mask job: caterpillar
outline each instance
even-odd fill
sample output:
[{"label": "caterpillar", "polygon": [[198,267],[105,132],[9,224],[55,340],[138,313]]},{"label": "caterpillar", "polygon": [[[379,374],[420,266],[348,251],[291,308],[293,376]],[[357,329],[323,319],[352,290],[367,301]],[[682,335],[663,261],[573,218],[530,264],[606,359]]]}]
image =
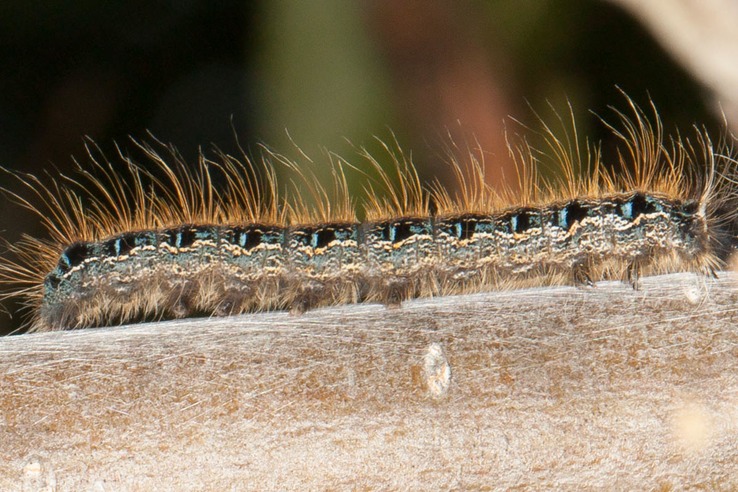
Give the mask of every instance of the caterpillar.
[{"label": "caterpillar", "polygon": [[[724,265],[733,242],[730,207],[733,184],[726,171],[734,162],[729,153],[716,150],[706,130],[696,129],[694,138],[666,138],[656,108],[648,115],[628,98],[629,114],[617,111],[618,126],[606,124],[620,142],[619,173],[605,166],[595,146],[581,153],[575,126],[573,139],[558,139],[547,125],[542,126],[549,150],[539,153],[523,139],[509,145],[520,173],[519,190],[494,188],[486,182],[481,154],[471,151],[449,159],[456,179],[455,188],[436,183],[424,187],[411,160],[401,150],[384,145],[394,164],[387,172],[369,152],[360,153],[378,175],[366,185],[367,198],[360,204],[350,195],[346,175],[354,166],[343,160],[332,161],[332,183],[325,185],[280,154],[269,151],[261,162],[219,153],[214,160],[202,155],[192,171],[172,147],[158,142],[137,144],[151,164],[147,169],[120,152],[114,162],[100,157],[93,143],[88,144],[89,164],[79,165],[77,176],[40,178],[13,172],[32,196],[6,191],[15,201],[41,216],[49,238],[22,237],[0,260],[0,283],[6,290],[4,297],[20,297],[29,312],[30,330],[43,331],[99,326],[139,320],[208,315],[222,316],[258,310],[286,309],[298,313],[321,306],[374,301],[393,307],[410,298],[535,285],[566,284],[589,286],[602,279],[621,279],[638,288],[638,276],[686,270],[709,276]],[[282,192],[275,168],[284,165],[295,174],[291,194]],[[539,169],[544,154],[563,171],[556,178],[545,178]]]}]

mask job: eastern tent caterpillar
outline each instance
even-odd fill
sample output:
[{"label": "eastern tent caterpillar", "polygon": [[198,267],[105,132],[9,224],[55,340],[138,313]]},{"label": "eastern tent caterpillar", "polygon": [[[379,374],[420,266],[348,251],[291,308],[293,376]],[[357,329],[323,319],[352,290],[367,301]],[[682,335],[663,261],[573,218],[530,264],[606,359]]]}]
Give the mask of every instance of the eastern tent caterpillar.
[{"label": "eastern tent caterpillar", "polygon": [[[282,199],[272,165],[265,164],[266,186],[257,185],[254,165],[222,154],[217,162],[201,158],[196,171],[190,171],[171,148],[165,158],[151,146],[140,145],[159,173],[148,172],[122,156],[122,172],[107,161],[95,160],[73,180],[53,180],[45,184],[34,176],[19,176],[41,205],[14,193],[15,200],[42,216],[52,239],[25,238],[9,248],[14,255],[0,262],[0,278],[11,289],[7,296],[22,296],[32,313],[31,329],[41,331],[102,325],[139,319],[231,314],[264,309],[288,309],[298,312],[324,305],[369,301],[393,305],[411,297],[441,295],[495,288],[562,283],[591,285],[601,278],[622,278],[637,287],[638,275],[686,270],[711,275],[723,262],[727,217],[721,211],[730,194],[730,181],[717,172],[733,160],[715,151],[707,133],[697,130],[695,144],[686,139],[665,140],[656,110],[652,121],[630,101],[631,118],[620,113],[620,129],[610,127],[621,140],[622,174],[605,169],[596,151],[583,158],[549,131],[550,156],[563,169],[563,179],[546,181],[536,171],[537,153],[524,144],[510,147],[522,171],[522,196],[496,191],[485,184],[483,167],[472,154],[465,162],[453,161],[459,192],[454,194],[439,184],[424,189],[412,164],[397,152],[394,171],[380,173],[379,183],[389,190],[388,198],[369,198],[364,204],[362,222],[347,189],[343,166],[334,166],[333,193],[302,172],[300,186],[319,200],[311,210],[299,192]],[[224,189],[214,190],[213,173],[221,174]],[[575,172],[580,165],[591,171],[583,177]],[[277,154],[274,158],[297,170]],[[379,170],[377,160],[364,155]]]}]

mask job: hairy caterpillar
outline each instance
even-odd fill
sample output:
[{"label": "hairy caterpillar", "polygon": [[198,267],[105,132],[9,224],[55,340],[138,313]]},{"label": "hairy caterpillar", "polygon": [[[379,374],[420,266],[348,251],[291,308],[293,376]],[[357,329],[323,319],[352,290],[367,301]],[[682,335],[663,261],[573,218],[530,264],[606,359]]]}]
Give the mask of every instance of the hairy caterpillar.
[{"label": "hairy caterpillar", "polygon": [[[718,172],[733,160],[715,151],[707,133],[697,130],[695,144],[686,139],[665,140],[656,109],[652,121],[630,101],[632,117],[619,113],[621,129],[609,126],[621,140],[621,174],[605,168],[597,151],[582,157],[577,146],[548,135],[551,159],[564,171],[561,178],[547,181],[536,172],[538,153],[524,143],[510,147],[521,171],[521,193],[495,190],[484,182],[484,168],[475,153],[453,161],[458,192],[437,184],[424,189],[411,162],[399,151],[393,152],[394,171],[384,172],[372,155],[363,155],[379,173],[379,181],[369,185],[361,222],[346,183],[345,164],[333,165],[333,187],[325,187],[277,154],[270,155],[300,175],[292,196],[281,197],[273,164],[265,163],[266,185],[258,185],[256,165],[222,154],[216,162],[202,157],[196,170],[190,171],[171,147],[165,157],[151,146],[139,144],[157,170],[152,173],[121,155],[122,171],[108,161],[94,159],[75,179],[53,179],[46,183],[33,176],[18,175],[35,197],[34,201],[12,193],[15,200],[42,216],[51,239],[23,238],[0,263],[0,281],[11,289],[5,296],[21,296],[31,311],[31,329],[41,331],[102,325],[138,319],[232,314],[265,309],[288,309],[298,312],[324,305],[370,301],[395,305],[410,297],[442,295],[487,289],[560,283],[591,285],[600,278],[622,278],[637,287],[638,275],[687,270],[709,275],[722,265],[730,242],[729,215],[722,212],[732,196],[730,180]],[[376,183],[390,192],[387,198],[375,198]],[[317,204],[309,207],[305,193],[317,199]],[[590,171],[584,177],[577,174],[579,167]],[[214,173],[223,185],[215,186]]]}]

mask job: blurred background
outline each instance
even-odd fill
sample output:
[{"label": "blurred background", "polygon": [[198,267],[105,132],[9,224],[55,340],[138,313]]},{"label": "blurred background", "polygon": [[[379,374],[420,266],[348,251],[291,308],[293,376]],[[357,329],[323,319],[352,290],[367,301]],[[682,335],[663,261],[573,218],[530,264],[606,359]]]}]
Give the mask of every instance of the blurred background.
[{"label": "blurred background", "polygon": [[[105,2],[79,0],[75,2],[4,0],[0,5],[0,166],[35,174],[67,172],[75,159],[85,162],[84,137],[92,137],[112,157],[117,143],[126,152],[136,152],[128,137],[147,139],[147,132],[176,147],[189,162],[216,147],[237,155],[240,146],[258,156],[260,143],[291,156],[297,145],[320,164],[327,148],[357,164],[356,147],[378,148],[374,137],[395,139],[412,157],[425,181],[449,175],[443,152],[449,136],[460,142],[477,141],[485,152],[489,180],[494,186],[512,175],[504,134],[508,115],[536,129],[536,112],[551,122],[551,107],[566,116],[570,100],[581,134],[602,145],[606,155],[614,146],[611,135],[591,112],[614,120],[610,105],[627,110],[620,88],[644,108],[651,97],[659,110],[667,132],[700,124],[719,133],[723,116],[734,122],[733,96],[738,98],[738,44],[735,5],[728,0],[612,0],[542,0],[456,1],[426,0],[216,1],[201,0]],[[0,202],[0,232],[7,241],[14,241],[23,233],[43,237],[38,219],[4,198]],[[0,332],[11,330],[19,319],[0,318]],[[3,174],[0,185],[13,189],[17,185]]]}]

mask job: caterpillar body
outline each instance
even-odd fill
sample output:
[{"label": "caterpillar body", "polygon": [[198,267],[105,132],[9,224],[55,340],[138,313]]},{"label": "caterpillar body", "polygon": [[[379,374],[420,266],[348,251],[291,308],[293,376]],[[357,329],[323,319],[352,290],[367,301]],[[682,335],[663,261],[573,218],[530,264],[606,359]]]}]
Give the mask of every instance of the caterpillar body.
[{"label": "caterpillar body", "polygon": [[[393,152],[394,171],[380,173],[379,183],[389,190],[388,198],[377,198],[372,184],[364,208],[365,220],[359,220],[346,183],[345,166],[334,165],[333,193],[302,171],[300,191],[281,200],[273,164],[265,164],[266,186],[257,185],[255,165],[223,154],[217,161],[201,158],[197,170],[191,172],[171,148],[165,158],[149,145],[140,145],[158,170],[154,174],[122,156],[122,171],[109,162],[92,159],[91,170],[80,169],[80,179],[43,182],[32,176],[20,176],[44,206],[13,193],[15,200],[43,216],[52,239],[25,238],[10,248],[12,254],[0,263],[0,279],[12,289],[6,296],[22,296],[31,310],[31,329],[40,331],[96,326],[139,319],[203,315],[228,315],[256,310],[285,309],[298,313],[318,306],[369,301],[397,305],[407,298],[522,286],[565,283],[587,286],[602,278],[622,278],[636,287],[639,275],[675,271],[692,271],[710,275],[723,264],[727,243],[732,243],[724,204],[731,200],[731,182],[714,169],[728,166],[732,159],[715,151],[708,136],[700,130],[695,146],[687,140],[665,141],[657,113],[652,124],[632,102],[633,118],[621,117],[623,131],[611,127],[624,145],[620,175],[604,168],[596,151],[583,160],[577,149],[549,135],[550,154],[564,172],[562,179],[547,182],[536,173],[537,154],[524,144],[511,148],[523,175],[520,194],[495,190],[484,182],[484,167],[473,153],[452,162],[458,182],[455,192],[437,184],[424,190],[413,166],[401,152]],[[312,210],[307,206],[306,193],[319,199]],[[590,169],[588,176],[577,176],[577,166]],[[271,158],[297,169],[277,153]],[[220,174],[220,190],[214,183],[213,174]],[[376,159],[366,156],[376,169],[381,169]]]}]

